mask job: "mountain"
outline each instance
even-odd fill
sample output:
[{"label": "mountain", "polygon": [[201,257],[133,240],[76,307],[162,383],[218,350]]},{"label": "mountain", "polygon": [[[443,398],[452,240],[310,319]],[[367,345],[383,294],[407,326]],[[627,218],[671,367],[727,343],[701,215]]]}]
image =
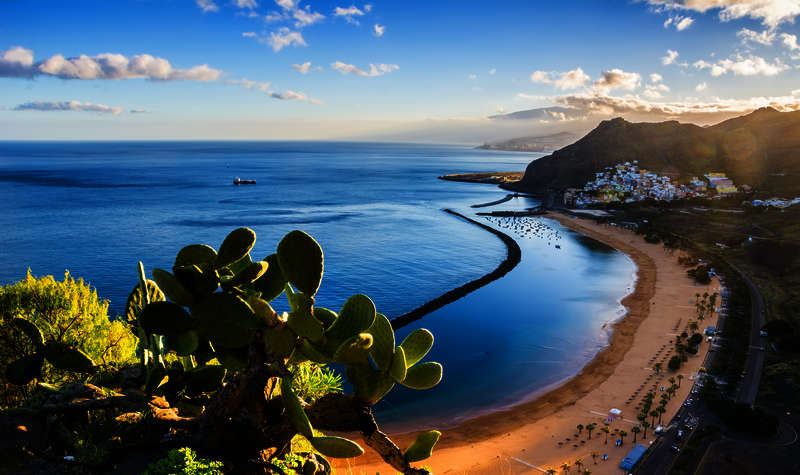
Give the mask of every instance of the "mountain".
[{"label": "mountain", "polygon": [[519,120],[523,121],[530,120],[574,119],[584,116],[586,113],[575,109],[560,107],[549,107],[524,110],[511,113],[488,116],[490,120]]},{"label": "mountain", "polygon": [[507,140],[487,143],[478,147],[480,149],[533,152],[546,152],[558,149],[574,141],[578,136],[575,134],[567,132],[561,132],[555,134],[540,136],[531,136],[515,138]]},{"label": "mountain", "polygon": [[638,160],[640,167],[677,178],[684,178],[713,171],[724,171],[738,184],[748,184],[764,191],[786,195],[800,194],[800,112],[779,112],[771,108],[761,108],[749,114],[706,127],[672,121],[656,123],[632,123],[620,118],[603,121],[593,130],[576,142],[530,163],[521,181],[512,187],[522,190],[550,188],[582,187],[598,170],[627,161]]}]

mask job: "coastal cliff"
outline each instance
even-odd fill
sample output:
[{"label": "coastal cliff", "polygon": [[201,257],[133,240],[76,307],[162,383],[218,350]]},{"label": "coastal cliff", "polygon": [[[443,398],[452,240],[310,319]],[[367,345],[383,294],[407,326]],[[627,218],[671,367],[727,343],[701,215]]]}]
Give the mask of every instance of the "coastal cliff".
[{"label": "coastal cliff", "polygon": [[632,123],[620,118],[603,121],[593,130],[576,142],[530,163],[522,179],[516,183],[503,185],[507,188],[524,191],[583,186],[597,171],[628,161],[638,160],[640,167],[676,178],[682,178],[714,171],[724,171],[738,183],[747,183],[759,189],[780,194],[792,194],[800,192],[800,130],[800,112],[779,112],[771,108],[761,108],[749,114],[706,127],[672,121],[656,123]]}]

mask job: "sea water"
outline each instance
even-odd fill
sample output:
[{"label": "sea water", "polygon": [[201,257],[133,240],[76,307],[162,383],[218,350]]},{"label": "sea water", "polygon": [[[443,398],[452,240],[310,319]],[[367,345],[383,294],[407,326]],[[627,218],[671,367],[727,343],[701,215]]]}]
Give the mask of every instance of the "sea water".
[{"label": "sea water", "polygon": [[[259,238],[251,254],[260,259],[273,252],[283,234],[300,228],[319,240],[325,252],[325,274],[317,304],[337,310],[351,294],[365,293],[375,301],[378,310],[391,318],[404,313],[449,290],[493,270],[506,254],[504,243],[489,233],[441,210],[448,207],[474,217],[476,212],[536,206],[535,200],[519,197],[495,207],[473,209],[469,205],[497,200],[507,193],[496,186],[442,181],[436,176],[457,172],[522,170],[537,154],[477,150],[461,146],[321,142],[1,142],[0,147],[0,285],[18,281],[30,267],[32,274],[62,276],[65,270],[90,282],[102,298],[110,299],[110,313],[122,313],[126,297],[136,283],[136,262],[141,260],[148,271],[156,267],[170,269],[176,252],[189,243],[206,243],[216,247],[231,230],[244,225],[255,230]],[[399,387],[375,407],[379,420],[396,429],[453,425],[468,415],[508,406],[576,373],[608,340],[603,325],[620,316],[619,301],[630,289],[634,266],[624,255],[562,228],[558,223],[540,218],[477,218],[515,237],[522,248],[522,262],[506,276],[398,331],[399,338],[418,327],[430,328],[437,340],[429,358],[444,363],[443,383],[425,392]],[[232,185],[236,176],[258,182],[254,185]]]}]

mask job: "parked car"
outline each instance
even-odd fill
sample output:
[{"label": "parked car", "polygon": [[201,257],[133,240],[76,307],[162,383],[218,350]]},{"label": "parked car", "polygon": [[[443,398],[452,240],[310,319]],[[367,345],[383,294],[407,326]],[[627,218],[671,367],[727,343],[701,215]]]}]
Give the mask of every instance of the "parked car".
[{"label": "parked car", "polygon": [[674,452],[680,452],[680,448],[676,445],[672,445],[671,448]]},{"label": "parked car", "polygon": [[678,441],[682,440],[684,433],[682,430],[678,430],[676,436],[676,440],[678,440]]}]

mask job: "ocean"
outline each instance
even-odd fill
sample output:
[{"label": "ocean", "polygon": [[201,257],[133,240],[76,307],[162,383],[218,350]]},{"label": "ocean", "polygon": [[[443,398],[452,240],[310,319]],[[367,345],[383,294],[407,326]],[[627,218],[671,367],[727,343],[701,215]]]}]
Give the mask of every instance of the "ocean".
[{"label": "ocean", "polygon": [[[316,237],[325,251],[325,275],[316,302],[337,310],[349,295],[361,292],[372,297],[379,311],[392,318],[494,269],[507,253],[504,244],[492,234],[441,210],[448,207],[474,218],[477,211],[526,208],[538,204],[532,198],[518,197],[497,206],[474,209],[470,205],[494,201],[507,194],[493,185],[438,181],[437,175],[460,172],[523,170],[527,163],[543,154],[475,150],[464,146],[333,142],[0,142],[0,229],[4,230],[0,255],[0,285],[22,279],[29,267],[34,275],[62,276],[65,270],[88,281],[110,304],[110,314],[122,313],[128,293],[136,283],[136,261],[142,261],[148,272],[155,267],[170,269],[176,252],[189,243],[204,243],[217,247],[230,231],[243,225],[254,229],[259,237],[251,255],[260,259],[273,252],[283,234],[299,228]],[[513,236],[522,248],[522,263],[502,278],[398,331],[400,338],[416,327],[430,328],[437,339],[429,358],[444,364],[444,379],[438,387],[421,392],[398,387],[375,407],[378,420],[394,430],[453,425],[468,415],[506,407],[573,375],[607,342],[606,325],[623,314],[619,302],[632,288],[635,265],[623,254],[541,218],[476,218]],[[236,177],[258,181],[255,185],[234,186]]]}]

